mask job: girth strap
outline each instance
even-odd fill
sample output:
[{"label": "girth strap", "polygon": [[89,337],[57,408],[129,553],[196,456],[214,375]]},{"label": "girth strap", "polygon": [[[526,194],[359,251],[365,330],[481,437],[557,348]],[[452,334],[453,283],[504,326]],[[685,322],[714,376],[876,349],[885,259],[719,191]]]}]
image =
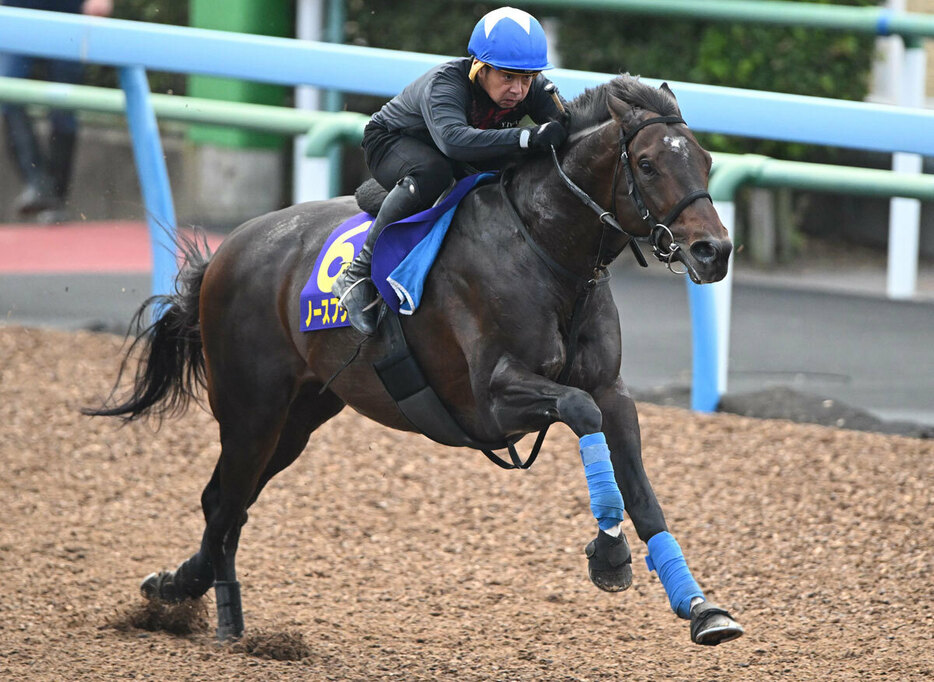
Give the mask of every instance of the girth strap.
[{"label": "girth strap", "polygon": [[386,357],[374,363],[374,367],[384,386],[402,413],[415,429],[435,441],[453,447],[469,447],[482,450],[512,447],[510,443],[500,442],[493,443],[477,441],[470,437],[454,419],[425,377],[405,338],[398,315],[386,307],[381,324],[389,344],[389,352]]}]

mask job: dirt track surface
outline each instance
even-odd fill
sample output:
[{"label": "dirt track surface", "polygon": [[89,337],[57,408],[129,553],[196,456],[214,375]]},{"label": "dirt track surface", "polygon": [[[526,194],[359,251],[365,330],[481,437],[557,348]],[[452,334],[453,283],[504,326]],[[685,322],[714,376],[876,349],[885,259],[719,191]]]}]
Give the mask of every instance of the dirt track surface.
[{"label": "dirt track surface", "polygon": [[198,408],[155,431],[142,423],[119,429],[114,421],[82,417],[77,410],[105,394],[114,376],[121,339],[111,335],[0,327],[0,493],[4,504],[0,536],[0,679],[307,680],[701,680],[930,679],[934,676],[934,470],[934,442],[723,415],[700,416],[674,408],[640,404],[646,466],[671,526],[708,598],[731,610],[748,632],[742,639],[709,649],[691,644],[687,624],[672,615],[658,579],[644,569],[644,545],[626,523],[634,554],[634,588],[616,595],[599,592],[588,580],[582,548],[595,532],[575,439],[569,430],[555,427],[535,468],[523,473],[501,471],[474,452],[444,448],[414,435],[389,431],[347,411],[315,433],[304,456],[272,482],[251,511],[237,558],[248,631],[302,638],[308,654],[299,661],[268,660],[217,646],[213,640],[213,597],[208,598],[211,628],[185,636],[127,628],[128,615],[139,607],[138,581],[151,571],[174,567],[196,549],[202,529],[199,498],[219,451],[213,419]]}]

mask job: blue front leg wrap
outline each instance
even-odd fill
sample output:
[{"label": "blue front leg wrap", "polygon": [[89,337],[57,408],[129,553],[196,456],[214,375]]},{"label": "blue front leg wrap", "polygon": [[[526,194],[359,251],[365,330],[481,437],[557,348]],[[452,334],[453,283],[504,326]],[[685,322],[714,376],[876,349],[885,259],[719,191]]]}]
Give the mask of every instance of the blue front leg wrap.
[{"label": "blue front leg wrap", "polygon": [[617,525],[623,520],[624,510],[623,499],[616,482],[605,437],[602,432],[582,436],[580,440],[580,451],[589,490],[592,511],[600,529],[607,530]]},{"label": "blue front leg wrap", "polygon": [[695,597],[705,597],[691,574],[679,544],[669,532],[665,531],[654,535],[647,543],[649,551],[646,561],[649,571],[656,571],[659,578],[669,598],[670,606],[677,615],[685,619],[690,619],[690,602]]}]

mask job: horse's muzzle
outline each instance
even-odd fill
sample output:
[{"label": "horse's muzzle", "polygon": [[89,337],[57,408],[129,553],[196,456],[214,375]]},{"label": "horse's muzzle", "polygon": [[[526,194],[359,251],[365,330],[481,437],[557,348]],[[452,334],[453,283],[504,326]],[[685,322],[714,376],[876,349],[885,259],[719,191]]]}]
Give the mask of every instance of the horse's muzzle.
[{"label": "horse's muzzle", "polygon": [[728,239],[701,239],[691,243],[688,248],[682,248],[677,251],[675,257],[683,263],[687,269],[688,274],[695,283],[700,284],[715,282],[722,280],[726,275],[729,263],[729,257],[732,251],[732,242]]}]

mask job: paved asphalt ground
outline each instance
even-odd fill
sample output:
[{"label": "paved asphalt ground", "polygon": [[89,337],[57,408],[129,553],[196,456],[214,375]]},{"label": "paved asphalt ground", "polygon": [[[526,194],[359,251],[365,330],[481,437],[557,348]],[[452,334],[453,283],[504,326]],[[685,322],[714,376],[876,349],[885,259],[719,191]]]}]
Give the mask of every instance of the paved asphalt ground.
[{"label": "paved asphalt ground", "polygon": [[[734,284],[729,384],[730,395],[781,387],[858,407],[886,420],[906,420],[934,427],[934,297],[927,291],[915,302],[889,302],[877,291],[866,293],[867,281],[880,275],[851,269],[824,270],[808,274],[760,276],[738,270]],[[150,293],[148,235],[142,224],[96,223],[52,227],[0,226],[0,323],[66,329],[88,328],[123,333],[134,311]],[[638,396],[657,389],[675,393],[688,387],[691,369],[690,324],[684,282],[656,264],[644,271],[624,262],[614,269],[612,284],[622,321],[624,357],[622,375]]]}]

